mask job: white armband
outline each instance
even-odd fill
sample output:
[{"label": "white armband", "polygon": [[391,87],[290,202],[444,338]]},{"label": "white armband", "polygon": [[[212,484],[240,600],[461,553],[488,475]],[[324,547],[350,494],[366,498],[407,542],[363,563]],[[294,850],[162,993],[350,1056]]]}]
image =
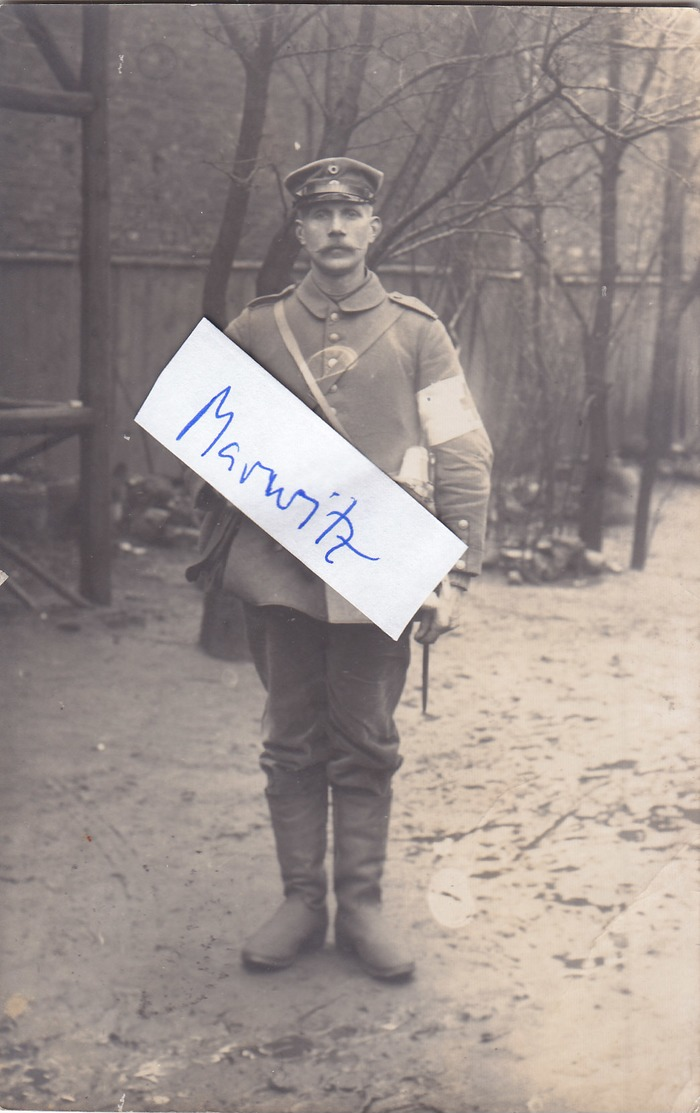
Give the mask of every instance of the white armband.
[{"label": "white armband", "polygon": [[482,421],[472,402],[464,380],[461,375],[441,380],[417,392],[417,399],[420,421],[425,439],[429,447],[437,446],[454,438],[482,427]]}]

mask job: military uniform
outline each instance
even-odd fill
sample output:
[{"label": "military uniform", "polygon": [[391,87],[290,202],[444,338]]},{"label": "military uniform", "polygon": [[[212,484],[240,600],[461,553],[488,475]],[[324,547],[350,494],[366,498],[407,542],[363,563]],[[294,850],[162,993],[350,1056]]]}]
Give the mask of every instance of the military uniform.
[{"label": "military uniform", "polygon": [[[415,445],[426,444],[432,453],[436,516],[469,546],[452,577],[457,586],[481,568],[490,454],[489,443],[446,329],[433,312],[415,298],[386,293],[378,278],[370,272],[361,288],[339,302],[327,297],[309,273],[298,287],[254,301],[229,327],[226,334],[312,409],[318,407],[281,335],[273,313],[276,301],[284,303],[287,320],[313,376],[355,446],[388,475],[398,476],[407,451]],[[365,617],[247,519],[233,540],[223,582],[253,605],[283,607],[329,624],[367,624]],[[342,754],[325,755],[331,777],[342,767],[342,783],[385,792],[390,774],[398,767],[397,742],[390,704],[399,698],[402,685],[397,676],[408,666],[407,635],[394,644],[377,630],[354,631],[321,631],[323,641],[352,637],[356,652],[375,680],[375,692],[382,687],[386,667],[392,700],[379,699],[376,738],[368,722],[357,741],[346,725],[336,732],[342,740]],[[309,747],[308,736],[316,733],[299,708],[296,719],[303,718],[306,746],[289,745],[290,700],[304,702],[306,687],[298,673],[314,624],[297,620],[294,626],[300,645],[292,659],[288,634],[271,684],[263,765],[276,783],[284,783],[286,770],[295,773],[323,760],[324,737]],[[259,648],[255,633],[261,621],[279,624],[283,615],[251,615],[251,642]],[[353,711],[359,698],[367,701],[366,691],[348,693]],[[356,740],[355,762],[350,762],[346,748]],[[280,642],[279,633],[267,639],[269,651]],[[320,736],[328,733],[326,722],[317,725]],[[348,663],[343,654],[341,666],[347,677]]]},{"label": "military uniform", "polygon": [[[371,830],[377,816],[387,824],[390,781],[401,761],[393,716],[403,688],[410,656],[409,629],[394,642],[247,519],[237,526],[225,566],[224,583],[246,600],[251,650],[267,692],[262,755],[287,898],[302,895],[304,906],[316,913],[300,934],[308,941],[319,929],[325,887],[318,868],[322,823],[305,844],[306,861],[315,860],[316,887],[289,879],[295,871],[283,862],[296,821],[285,822],[283,810],[306,815],[311,827],[322,811],[328,784],[333,789],[337,823],[336,891],[349,893],[359,871],[342,866],[342,845],[352,843],[351,828]],[[408,453],[423,445],[431,452],[435,514],[469,546],[449,579],[461,589],[481,568],[491,457],[491,447],[448,334],[434,313],[417,299],[386,291],[372,272],[349,295],[334,298],[320,287],[312,270],[299,285],[254,301],[230,324],[226,334],[312,409],[320,410],[280,327],[280,309],[311,375],[350,442],[388,475],[399,479]],[[352,159],[327,159],[296,171],[286,182],[299,204],[317,200],[371,202],[382,174]],[[259,965],[286,965],[266,929],[243,953],[248,962]],[[410,964],[386,958],[380,942],[364,954],[365,966],[379,977],[407,972]],[[372,907],[378,904],[377,877],[360,903]],[[293,907],[288,900],[275,921],[278,940],[281,923]],[[293,809],[306,796],[306,810]]]},{"label": "military uniform", "polygon": [[[407,450],[414,445],[427,444],[434,457],[435,510],[440,520],[469,546],[458,570],[476,575],[481,568],[488,482],[489,443],[447,331],[433,312],[419,300],[400,294],[387,294],[376,275],[369,274],[363,286],[338,304],[328,297],[308,274],[298,287],[253,302],[229,327],[226,334],[312,409],[319,410],[280,334],[273,312],[274,303],[281,299],[291,329],[322,392],[341,421],[355,447],[390,476],[398,476]],[[273,600],[334,621],[334,613],[323,605],[324,590],[319,580],[315,604],[289,596]],[[235,569],[230,567],[229,586],[236,589]]]}]

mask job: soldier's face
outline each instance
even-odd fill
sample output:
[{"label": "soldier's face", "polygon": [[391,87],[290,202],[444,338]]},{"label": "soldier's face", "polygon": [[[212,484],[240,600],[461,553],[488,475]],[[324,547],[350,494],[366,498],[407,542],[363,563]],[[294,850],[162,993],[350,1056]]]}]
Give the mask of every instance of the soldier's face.
[{"label": "soldier's face", "polygon": [[295,225],[298,239],[308,252],[312,266],[329,275],[344,275],[363,267],[368,248],[378,235],[381,225],[378,217],[373,214],[371,205],[339,201],[326,201],[304,206]]}]

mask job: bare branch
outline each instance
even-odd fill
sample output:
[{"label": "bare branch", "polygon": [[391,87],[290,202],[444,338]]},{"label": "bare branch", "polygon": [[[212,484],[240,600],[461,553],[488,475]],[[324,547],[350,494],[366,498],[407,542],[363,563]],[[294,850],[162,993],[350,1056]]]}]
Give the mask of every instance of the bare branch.
[{"label": "bare branch", "polygon": [[[462,226],[452,226],[432,232],[426,227],[426,234],[424,238],[417,242],[391,252],[390,258],[394,260],[435,243],[451,239],[459,235],[483,236],[484,230],[480,228],[473,228],[466,224]],[[514,233],[499,232],[489,230],[489,236],[514,240],[518,239]]]},{"label": "bare branch", "polygon": [[455,221],[454,217],[446,216],[442,219],[408,233],[396,243],[391,253],[391,258],[400,253],[404,254],[409,250],[416,249],[430,241],[425,239],[425,235],[445,227],[448,235],[450,230],[465,230],[474,224],[476,220],[503,210],[503,201],[514,194],[536,174],[545,160],[542,156],[516,181],[500,192],[480,202],[460,203],[464,206],[468,205],[471,211],[467,216]]},{"label": "bare branch", "polygon": [[275,55],[278,55],[285,44],[293,38],[301,29],[304,26],[312,20],[318,17],[320,11],[318,7],[314,6],[311,10],[303,14],[299,21],[295,25],[290,18],[290,27],[280,35],[279,39],[275,39],[274,44]]},{"label": "bare branch", "polygon": [[532,239],[524,235],[517,225],[506,216],[506,220],[519,236],[523,244],[531,251],[538,263],[544,266],[551,277],[561,291],[580,326],[584,337],[589,334],[589,327],[586,319],[566,283],[563,276],[554,268],[546,255]]},{"label": "bare branch", "polygon": [[664,122],[630,134],[628,138],[630,142],[635,141],[661,130],[665,130],[700,120],[700,113],[693,113],[693,114],[671,119]]},{"label": "bare branch", "polygon": [[[622,133],[609,127],[609,125],[603,121],[598,120],[590,113],[573,97],[562,87],[560,91],[561,100],[567,104],[584,120],[592,127],[603,135],[619,142],[626,142],[626,136]],[[600,91],[605,92],[602,88]]]},{"label": "bare branch", "polygon": [[242,33],[235,18],[227,7],[221,4],[214,4],[213,9],[231,45],[244,64],[248,64],[255,45]]},{"label": "bare branch", "polygon": [[555,88],[525,108],[499,129],[493,133],[468,156],[448,179],[444,185],[403,216],[385,236],[380,245],[380,249],[375,258],[382,258],[387,252],[388,248],[410,224],[450,193],[472,167],[478,163],[480,159],[526,120],[543,109],[557,98],[559,89]]},{"label": "bare branch", "polygon": [[[520,53],[524,53],[539,48],[540,43],[532,43],[525,46],[484,55],[483,53],[465,53],[429,64],[419,71],[399,83],[380,100],[373,104],[372,108],[358,118],[357,125],[363,124],[379,114],[387,108],[393,106],[396,100],[405,99],[405,95],[408,90],[428,76],[462,66],[466,63],[475,61],[484,64],[488,64],[502,58],[511,58]],[[421,96],[421,92],[417,92],[412,96]]]},{"label": "bare branch", "polygon": [[543,54],[541,65],[542,70],[553,80],[557,80],[555,76],[549,73],[549,64],[555,51],[559,49],[566,41],[586,28],[591,25],[594,17],[594,12],[581,22],[564,31],[559,35],[548,45]]},{"label": "bare branch", "polygon": [[659,54],[663,47],[663,43],[665,39],[665,33],[662,31],[652,51],[649,52],[646,58],[643,75],[638,89],[633,98],[633,110],[635,114],[638,113],[647,92],[653,79],[658,66]]}]

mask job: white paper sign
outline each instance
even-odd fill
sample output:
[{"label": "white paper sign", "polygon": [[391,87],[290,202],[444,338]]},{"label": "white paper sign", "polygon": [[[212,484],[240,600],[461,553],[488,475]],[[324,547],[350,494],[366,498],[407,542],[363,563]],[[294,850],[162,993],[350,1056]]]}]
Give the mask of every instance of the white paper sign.
[{"label": "white paper sign", "polygon": [[136,417],[137,423],[390,636],[397,638],[430,592],[466,550],[463,542],[206,319],[201,321],[160,375]]}]

